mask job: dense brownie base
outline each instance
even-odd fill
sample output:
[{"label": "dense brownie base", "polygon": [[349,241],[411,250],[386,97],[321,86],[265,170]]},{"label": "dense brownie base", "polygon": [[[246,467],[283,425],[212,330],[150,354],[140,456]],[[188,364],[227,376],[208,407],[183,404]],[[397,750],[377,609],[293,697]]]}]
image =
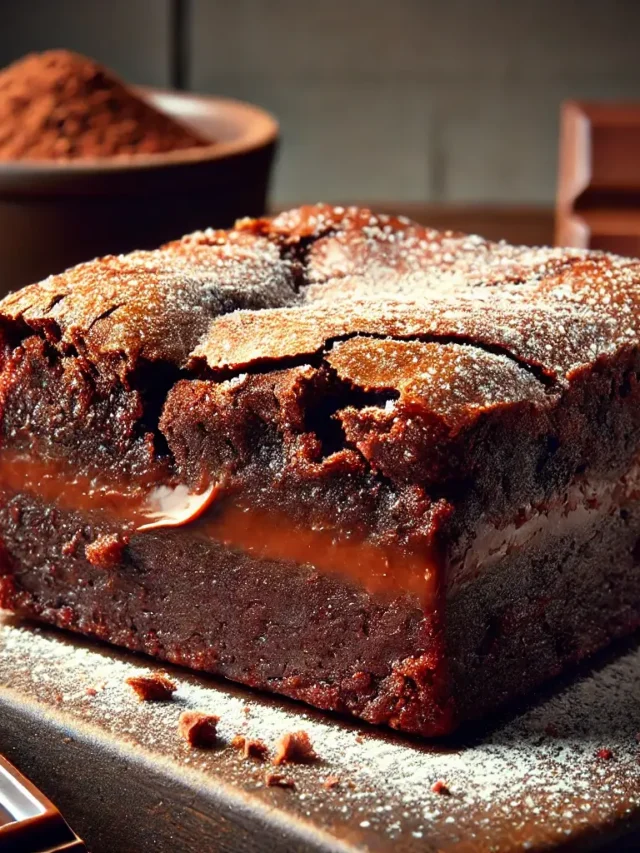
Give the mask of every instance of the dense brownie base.
[{"label": "dense brownie base", "polygon": [[0,579],[0,604],[27,615],[165,659],[299,699],[325,709],[348,713],[423,735],[443,734],[462,720],[478,716],[537,685],[570,663],[592,652],[640,624],[640,569],[636,559],[640,525],[640,505],[634,503],[569,536],[545,537],[500,561],[495,568],[452,592],[446,604],[446,630],[438,630],[438,613],[427,619],[419,599],[406,593],[370,592],[344,577],[288,562],[254,558],[207,539],[197,525],[193,528],[135,536],[114,565],[92,565],[85,557],[84,545],[109,528],[95,528],[90,518],[46,506],[20,494],[5,501],[0,516],[8,552],[5,556],[6,577]]},{"label": "dense brownie base", "polygon": [[548,537],[506,557],[494,568],[452,594],[447,603],[447,646],[457,711],[462,719],[479,715],[487,706],[498,705],[511,696],[522,694],[563,669],[568,663],[576,661],[605,646],[613,638],[628,634],[640,624],[640,565],[638,558],[640,535],[640,505],[636,502],[612,509],[596,524],[563,536]]},{"label": "dense brownie base", "polygon": [[442,640],[435,617],[424,616],[419,598],[402,592],[373,594],[337,575],[323,575],[310,566],[256,559],[198,535],[198,527],[134,536],[117,565],[94,566],[85,559],[85,543],[110,530],[93,526],[86,516],[61,511],[24,496],[15,496],[0,509],[0,521],[9,555],[5,554],[10,573],[0,579],[0,606],[180,664],[218,674],[246,684],[298,698],[325,709],[352,713],[368,720],[430,735],[446,731],[452,726],[447,687],[443,679]]}]

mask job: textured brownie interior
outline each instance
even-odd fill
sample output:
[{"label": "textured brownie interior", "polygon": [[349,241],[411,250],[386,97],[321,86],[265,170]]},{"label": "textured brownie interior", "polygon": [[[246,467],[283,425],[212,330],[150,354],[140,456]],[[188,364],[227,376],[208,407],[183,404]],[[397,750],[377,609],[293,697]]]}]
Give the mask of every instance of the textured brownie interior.
[{"label": "textured brownie interior", "polygon": [[[228,232],[201,232],[157,250],[90,262],[9,296],[0,305],[3,368],[0,376],[2,569],[0,603],[10,609],[141,651],[422,735],[441,733],[533,686],[638,624],[640,615],[638,468],[640,427],[637,303],[640,262],[580,250],[523,249],[430,229],[362,210],[317,206],[289,212],[271,220],[246,220]],[[186,487],[195,494],[214,488],[206,514],[181,525],[141,531],[151,494]]]},{"label": "textured brownie interior", "polygon": [[603,522],[580,533],[554,539],[507,559],[481,579],[465,586],[449,598],[447,610],[447,649],[457,712],[461,718],[474,717],[516,695],[524,693],[552,675],[559,673],[568,662],[576,661],[606,645],[611,638],[626,635],[637,626],[640,595],[640,574],[637,568],[637,545],[640,528],[640,511],[636,505],[632,510],[617,510]]}]

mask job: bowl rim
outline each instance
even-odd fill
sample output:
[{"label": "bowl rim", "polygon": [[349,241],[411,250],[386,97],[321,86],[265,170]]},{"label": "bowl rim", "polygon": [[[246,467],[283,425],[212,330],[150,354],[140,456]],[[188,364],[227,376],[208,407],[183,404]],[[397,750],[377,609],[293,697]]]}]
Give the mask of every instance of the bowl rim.
[{"label": "bowl rim", "polygon": [[190,101],[204,109],[216,105],[239,115],[244,122],[244,131],[236,139],[225,142],[213,142],[208,145],[160,153],[146,154],[117,155],[108,157],[81,158],[70,160],[25,159],[0,161],[0,179],[5,175],[33,175],[90,174],[115,172],[146,171],[174,166],[182,166],[227,159],[275,144],[279,135],[279,125],[275,117],[268,111],[254,104],[229,97],[199,94],[181,90],[143,86],[130,86],[132,90],[146,97],[158,95]]}]

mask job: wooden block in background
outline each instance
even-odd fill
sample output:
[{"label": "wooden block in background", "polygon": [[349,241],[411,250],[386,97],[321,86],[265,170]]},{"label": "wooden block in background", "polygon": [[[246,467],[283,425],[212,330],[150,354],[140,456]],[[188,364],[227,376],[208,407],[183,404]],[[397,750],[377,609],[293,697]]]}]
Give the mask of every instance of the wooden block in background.
[{"label": "wooden block in background", "polygon": [[556,242],[560,245],[596,248],[625,255],[640,256],[640,103],[567,102],[562,108],[557,206]]}]

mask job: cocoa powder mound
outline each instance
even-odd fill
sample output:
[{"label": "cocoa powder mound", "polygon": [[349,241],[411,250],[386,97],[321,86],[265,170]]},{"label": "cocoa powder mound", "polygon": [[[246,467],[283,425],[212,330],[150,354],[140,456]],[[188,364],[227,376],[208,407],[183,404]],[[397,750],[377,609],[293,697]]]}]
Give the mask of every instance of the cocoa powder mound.
[{"label": "cocoa powder mound", "polygon": [[56,50],[37,54],[31,54],[0,71],[0,161],[28,159],[49,160],[92,158],[161,153],[211,144],[147,103],[108,70],[93,60],[65,50]]}]

